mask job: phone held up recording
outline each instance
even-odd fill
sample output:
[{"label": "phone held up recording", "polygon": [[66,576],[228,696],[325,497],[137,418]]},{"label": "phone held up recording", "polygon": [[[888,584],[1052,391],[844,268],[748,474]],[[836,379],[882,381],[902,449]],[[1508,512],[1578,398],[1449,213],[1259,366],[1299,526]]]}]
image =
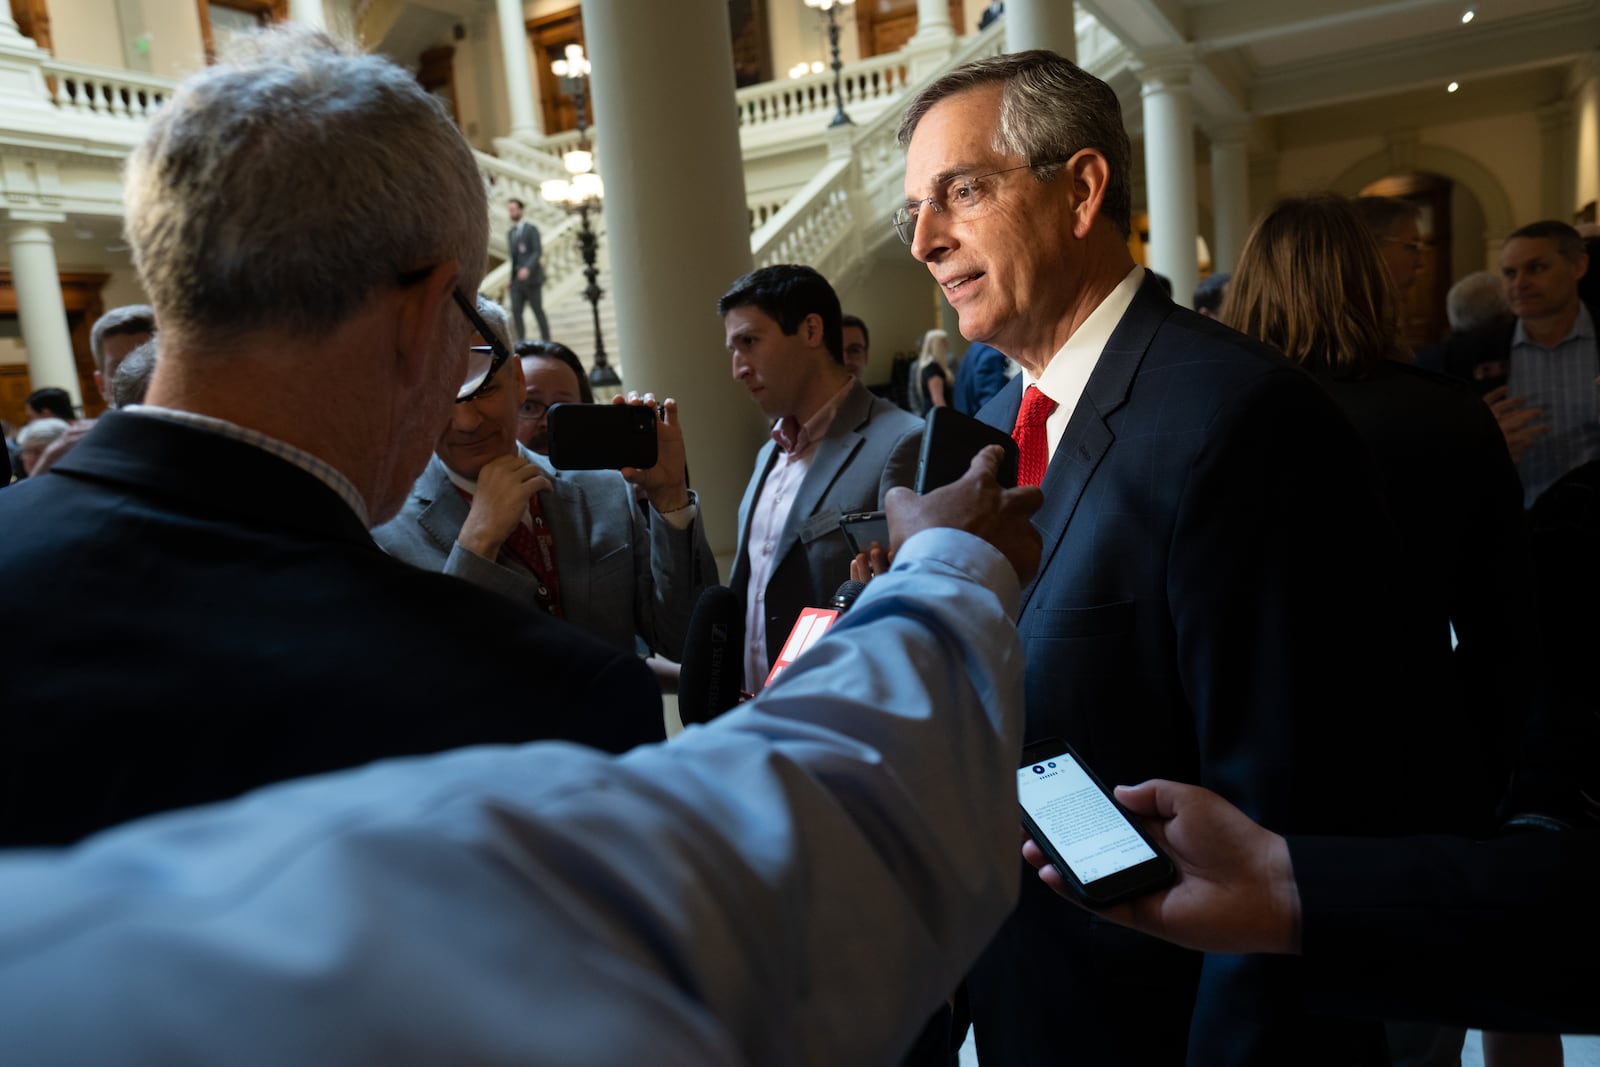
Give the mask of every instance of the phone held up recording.
[{"label": "phone held up recording", "polygon": [[1023,825],[1084,905],[1098,909],[1167,885],[1175,879],[1175,868],[1064,741],[1052,737],[1024,747],[1017,782]]}]

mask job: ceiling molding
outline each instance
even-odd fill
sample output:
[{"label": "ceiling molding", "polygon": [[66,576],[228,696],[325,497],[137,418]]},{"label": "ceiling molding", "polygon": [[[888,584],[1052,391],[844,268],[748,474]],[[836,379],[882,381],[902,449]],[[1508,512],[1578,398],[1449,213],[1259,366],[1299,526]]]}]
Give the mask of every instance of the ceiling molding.
[{"label": "ceiling molding", "polygon": [[1228,0],[1228,2],[1194,7],[1189,11],[1189,30],[1201,51],[1215,51],[1236,48],[1269,39],[1317,32],[1406,12],[1439,8],[1459,8],[1463,0],[1320,0],[1316,4],[1286,3],[1281,0]]},{"label": "ceiling molding", "polygon": [[1258,115],[1279,114],[1421,87],[1514,71],[1567,64],[1593,49],[1600,37],[1594,15],[1600,8],[1600,1],[1552,15],[1539,15],[1452,35],[1450,42],[1422,48],[1413,40],[1259,72],[1249,95],[1249,110]]},{"label": "ceiling molding", "polygon": [[1078,6],[1087,11],[1130,49],[1136,52],[1186,45],[1189,41],[1186,12],[1179,0],[1077,0]]}]

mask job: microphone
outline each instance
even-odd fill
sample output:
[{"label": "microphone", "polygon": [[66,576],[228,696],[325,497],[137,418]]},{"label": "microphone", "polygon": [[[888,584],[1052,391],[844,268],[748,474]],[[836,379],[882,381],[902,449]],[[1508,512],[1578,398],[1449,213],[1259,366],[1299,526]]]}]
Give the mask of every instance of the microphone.
[{"label": "microphone", "polygon": [[727,586],[716,585],[706,588],[697,602],[689,622],[680,669],[678,700],[680,718],[684,725],[708,722],[738,704],[741,698],[743,653],[745,641],[744,603]]},{"label": "microphone", "polygon": [[866,586],[863,582],[848,580],[838,587],[828,608],[804,607],[764,683],[769,687],[782,671],[792,664],[796,659],[822,636],[840,616],[852,606]]},{"label": "microphone", "polygon": [[866,583],[854,580],[848,580],[839,586],[834,595],[831,606],[841,614],[848,610],[866,587]]}]

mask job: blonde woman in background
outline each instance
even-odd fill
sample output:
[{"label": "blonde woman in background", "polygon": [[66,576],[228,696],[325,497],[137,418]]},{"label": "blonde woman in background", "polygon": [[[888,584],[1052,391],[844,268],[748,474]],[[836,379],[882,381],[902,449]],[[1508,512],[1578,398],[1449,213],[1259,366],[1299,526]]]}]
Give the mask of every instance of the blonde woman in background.
[{"label": "blonde woman in background", "polygon": [[949,363],[949,342],[946,330],[934,329],[924,334],[919,357],[911,372],[909,384],[912,412],[925,416],[932,408],[948,406],[952,391]]}]

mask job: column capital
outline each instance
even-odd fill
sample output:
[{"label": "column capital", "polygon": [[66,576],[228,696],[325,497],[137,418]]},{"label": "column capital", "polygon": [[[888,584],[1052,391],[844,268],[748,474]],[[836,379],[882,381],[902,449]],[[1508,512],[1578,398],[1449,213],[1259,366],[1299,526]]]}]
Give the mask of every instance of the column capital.
[{"label": "column capital", "polygon": [[1542,132],[1550,132],[1564,129],[1571,121],[1574,111],[1573,101],[1563,99],[1534,108]]},{"label": "column capital", "polygon": [[1144,91],[1187,88],[1190,82],[1193,70],[1198,61],[1196,49],[1191,45],[1181,45],[1168,48],[1151,49],[1134,54],[1133,65]]},{"label": "column capital", "polygon": [[67,222],[67,216],[62,212],[24,208],[11,208],[6,213],[6,219],[11,225],[8,232],[8,238],[12,240],[20,239],[25,235],[35,231],[49,239],[48,225],[61,224]]}]

